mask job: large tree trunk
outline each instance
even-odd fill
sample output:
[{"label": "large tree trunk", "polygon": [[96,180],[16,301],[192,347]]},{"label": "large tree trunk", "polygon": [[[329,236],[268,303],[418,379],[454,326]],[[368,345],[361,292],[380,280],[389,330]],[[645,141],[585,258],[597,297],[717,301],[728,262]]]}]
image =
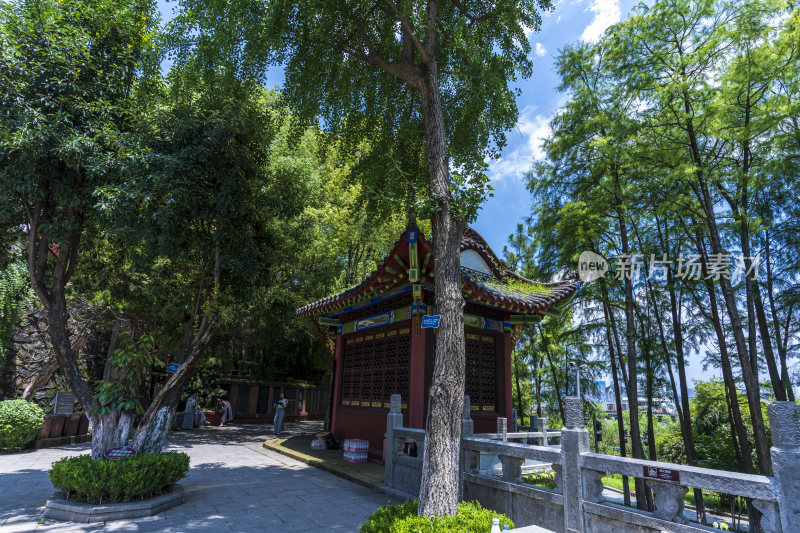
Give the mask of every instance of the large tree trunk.
[{"label": "large tree trunk", "polygon": [[[629,402],[630,431],[633,457],[643,459],[644,455],[639,426],[638,383],[638,376],[636,360],[636,332],[635,328],[633,287],[631,275],[626,275],[624,281],[626,328],[626,350],[628,370],[626,389]],[[618,211],[618,217],[623,255],[630,257],[630,251],[627,230],[626,221],[622,213]],[[637,508],[643,510],[647,508],[645,486],[641,478],[636,478],[635,482],[637,501]]]},{"label": "large tree trunk", "polygon": [[459,487],[458,462],[461,433],[460,419],[463,408],[465,364],[463,310],[464,302],[461,289],[460,248],[464,227],[451,213],[449,164],[446,149],[445,127],[440,98],[436,61],[432,57],[430,62],[423,66],[421,98],[425,132],[427,173],[431,192],[438,209],[432,217],[436,293],[435,297],[437,312],[442,317],[436,336],[436,353],[429,396],[429,406],[419,498],[419,514],[428,517],[456,514],[457,510]]},{"label": "large tree trunk", "polygon": [[[732,435],[734,448],[738,448],[736,456],[740,459],[739,467],[746,473],[754,473],[748,434],[742,418],[737,391],[727,347],[727,341],[721,317],[718,308],[717,299],[713,282],[708,275],[706,267],[707,261],[707,256],[701,232],[698,227],[695,237],[696,246],[701,259],[701,267],[705,285],[709,298],[709,305],[711,313],[711,321],[714,327],[720,350],[721,366],[729,407],[731,414],[730,418],[735,431]],[[761,514],[758,510],[753,507],[752,501],[748,499],[748,516],[750,524],[757,528]],[[736,440],[738,436],[738,447]]]},{"label": "large tree trunk", "polygon": [[[662,344],[666,357],[666,362],[682,435],[686,451],[687,463],[691,466],[697,466],[697,455],[694,441],[687,381],[680,305],[676,293],[675,280],[672,269],[667,269],[667,289],[669,294],[672,330],[677,361],[680,395],[677,391],[673,372],[671,355],[669,352],[660,314],[654,297],[651,296],[651,304],[655,310]],[[706,524],[706,515],[702,489],[693,488],[698,523]],[[657,216],[656,226],[662,250],[669,250],[669,227],[665,220],[663,233]],[[647,283],[651,285],[648,278]]]},{"label": "large tree trunk", "polygon": [[[519,373],[520,371],[518,366],[521,366],[522,364],[519,360],[519,354],[515,359],[515,369],[514,376],[517,394],[517,409],[518,411],[517,416],[521,424],[519,425],[524,425],[524,418],[525,412],[523,408],[523,401],[520,382]],[[518,423],[516,419],[514,423]]]},{"label": "large tree trunk", "polygon": [[767,279],[766,289],[775,332],[776,343],[778,351],[781,368],[781,379],[784,384],[788,400],[794,403],[795,399],[794,391],[788,371],[786,349],[781,336],[781,327],[776,308],[773,287],[774,280],[772,272],[771,259],[771,240],[769,230],[765,230],[765,248]]},{"label": "large tree trunk", "polygon": [[[610,307],[608,301],[608,295],[604,284],[602,285],[604,315],[606,320],[606,334],[609,351],[617,417],[617,422],[620,445],[620,457],[627,457],[626,442],[620,388],[616,362],[616,358],[610,324]],[[630,506],[630,498],[629,481],[627,476],[623,476],[624,505]]]},{"label": "large tree trunk", "polygon": [[537,324],[537,328],[539,329],[540,336],[543,348],[545,352],[553,381],[559,412],[561,418],[562,424],[565,423],[565,410],[562,399],[560,385],[557,375],[556,369],[549,349],[546,342],[543,329],[542,330],[541,325]]}]

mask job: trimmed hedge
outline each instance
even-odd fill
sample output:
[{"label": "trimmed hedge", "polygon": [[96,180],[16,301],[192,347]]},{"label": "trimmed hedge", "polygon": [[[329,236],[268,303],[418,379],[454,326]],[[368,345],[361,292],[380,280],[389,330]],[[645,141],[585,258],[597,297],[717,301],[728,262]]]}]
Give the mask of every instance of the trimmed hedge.
[{"label": "trimmed hedge", "polygon": [[38,405],[24,400],[7,400],[0,402],[0,451],[14,451],[22,448],[36,437],[44,422],[44,412]]},{"label": "trimmed hedge", "polygon": [[170,453],[144,453],[114,461],[108,460],[93,461],[89,455],[64,458],[53,463],[49,476],[53,485],[64,493],[66,498],[73,501],[95,504],[111,503],[123,501],[141,500],[167,492],[174,484],[185,476],[189,467],[189,456],[183,453],[168,452]]},{"label": "trimmed hedge", "polygon": [[505,515],[484,508],[477,502],[465,502],[459,503],[457,515],[437,517],[433,520],[423,517],[417,516],[418,500],[397,504],[391,504],[377,509],[360,528],[360,533],[488,533],[492,526],[493,517],[499,519],[501,528],[507,524],[512,530],[515,524]]}]

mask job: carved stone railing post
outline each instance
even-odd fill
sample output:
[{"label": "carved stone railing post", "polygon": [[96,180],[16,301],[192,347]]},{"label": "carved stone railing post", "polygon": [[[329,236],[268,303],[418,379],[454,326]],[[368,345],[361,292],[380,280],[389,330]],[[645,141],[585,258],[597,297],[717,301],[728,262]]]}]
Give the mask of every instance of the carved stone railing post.
[{"label": "carved stone railing post", "polygon": [[652,480],[648,479],[646,482],[647,486],[653,491],[655,508],[653,515],[657,518],[673,522],[684,524],[689,522],[683,514],[684,508],[684,497],[689,488],[678,484]]},{"label": "carved stone railing post", "polygon": [[538,432],[539,430],[542,434],[541,446],[548,446],[547,429],[547,417],[538,417]]},{"label": "carved stone railing post", "polygon": [[473,472],[473,468],[477,469],[477,464],[479,464],[479,453],[465,451],[463,438],[472,436],[474,432],[474,425],[471,416],[471,410],[470,397],[465,394],[461,422],[461,429],[462,439],[459,454],[459,466],[460,472],[459,476],[458,493],[459,502],[462,498],[463,490],[463,474]]},{"label": "carved stone railing post", "polygon": [[584,498],[587,501],[595,503],[603,503],[605,499],[602,494],[604,489],[602,479],[606,474],[605,472],[590,470],[583,470]]},{"label": "carved stone railing post", "polygon": [[780,513],[778,503],[759,500],[752,500],[753,505],[762,515],[760,521],[760,525],[764,532],[765,533],[782,533],[780,521]]},{"label": "carved stone railing post", "polygon": [[523,483],[521,470],[524,459],[511,456],[499,455],[498,457],[502,466],[502,476],[504,481],[515,483]]},{"label": "carved stone railing post", "polygon": [[554,472],[554,481],[556,485],[556,492],[563,494],[563,469],[561,464],[555,463],[551,465]]},{"label": "carved stone railing post", "polygon": [[583,505],[583,479],[580,466],[580,455],[589,451],[589,433],[583,426],[583,407],[581,398],[569,397],[565,399],[565,426],[561,431],[561,457],[563,469],[563,490],[565,533],[584,533]]},{"label": "carved stone railing post", "polygon": [[800,525],[800,406],[790,402],[780,402],[774,401],[768,407],[768,413],[773,443],[771,450],[771,457],[778,502],[779,520],[783,533],[797,530]]},{"label": "carved stone railing post", "polygon": [[497,417],[497,433],[499,437],[499,440],[504,441],[504,442],[508,440],[507,435],[507,419],[503,417]]},{"label": "carved stone railing post", "polygon": [[386,439],[385,463],[384,484],[389,487],[394,487],[393,469],[394,458],[402,449],[402,445],[399,440],[395,435],[395,428],[402,427],[401,398],[400,394],[392,394],[390,401],[390,410],[387,416]]}]

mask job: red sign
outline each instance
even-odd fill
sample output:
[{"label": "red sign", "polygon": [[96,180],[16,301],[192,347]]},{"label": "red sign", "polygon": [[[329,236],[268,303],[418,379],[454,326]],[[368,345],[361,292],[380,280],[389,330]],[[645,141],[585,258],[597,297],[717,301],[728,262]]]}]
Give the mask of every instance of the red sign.
[{"label": "red sign", "polygon": [[133,448],[125,446],[108,449],[104,451],[103,456],[106,459],[113,460],[117,460],[121,458],[131,457],[137,453],[137,450]]},{"label": "red sign", "polygon": [[670,469],[651,466],[645,466],[643,468],[644,477],[663,481],[679,483],[680,481],[680,474],[679,470]]}]

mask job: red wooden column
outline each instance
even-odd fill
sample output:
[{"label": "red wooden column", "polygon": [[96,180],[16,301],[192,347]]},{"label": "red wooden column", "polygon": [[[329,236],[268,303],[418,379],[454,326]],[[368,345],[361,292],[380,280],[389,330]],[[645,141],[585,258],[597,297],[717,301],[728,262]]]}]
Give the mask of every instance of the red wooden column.
[{"label": "red wooden column", "polygon": [[409,399],[402,398],[402,403],[408,402],[408,427],[424,429],[425,403],[425,367],[426,329],[419,328],[422,317],[412,316],[411,331],[409,378]]},{"label": "red wooden column", "polygon": [[[511,356],[513,347],[510,333],[504,333],[502,337],[503,339],[504,370],[503,375],[503,393],[502,400],[504,403],[502,410],[498,409],[505,418],[510,418],[512,414],[513,399],[512,398],[512,377]],[[502,320],[506,321],[510,320],[507,313]],[[513,427],[509,422],[508,428]]]},{"label": "red wooden column", "polygon": [[342,357],[344,346],[343,334],[337,334],[336,338],[334,358],[335,364],[335,375],[333,376],[334,384],[334,398],[331,416],[331,433],[335,434],[336,430],[337,412],[340,403],[341,385],[340,375],[342,371]]}]

